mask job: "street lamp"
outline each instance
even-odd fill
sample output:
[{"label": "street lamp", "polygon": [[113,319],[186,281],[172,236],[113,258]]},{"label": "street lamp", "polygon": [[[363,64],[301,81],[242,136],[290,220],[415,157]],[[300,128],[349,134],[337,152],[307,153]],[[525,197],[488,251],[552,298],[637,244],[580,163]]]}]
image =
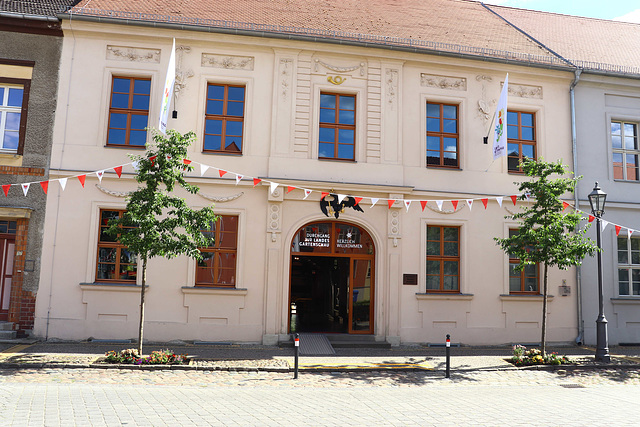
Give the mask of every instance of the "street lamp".
[{"label": "street lamp", "polygon": [[601,227],[600,223],[604,210],[607,194],[601,190],[597,181],[593,190],[588,196],[592,212],[596,219],[596,226],[598,253],[597,252],[598,274],[599,308],[599,313],[596,322],[597,345],[595,359],[598,362],[610,362],[610,357],[608,345],[607,322],[604,314],[603,299],[602,274],[601,243]]}]

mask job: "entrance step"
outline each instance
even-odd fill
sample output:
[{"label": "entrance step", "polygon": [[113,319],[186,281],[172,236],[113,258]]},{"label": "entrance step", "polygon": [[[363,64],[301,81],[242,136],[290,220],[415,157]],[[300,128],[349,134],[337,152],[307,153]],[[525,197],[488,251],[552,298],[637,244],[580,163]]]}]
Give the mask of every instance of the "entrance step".
[{"label": "entrance step", "polygon": [[387,349],[391,348],[391,344],[385,341],[376,341],[375,336],[373,335],[340,334],[327,334],[326,336],[334,348],[372,348]]},{"label": "entrance step", "polygon": [[0,324],[0,340],[11,340],[16,338],[17,333],[13,328],[13,323],[11,322],[1,321]]}]

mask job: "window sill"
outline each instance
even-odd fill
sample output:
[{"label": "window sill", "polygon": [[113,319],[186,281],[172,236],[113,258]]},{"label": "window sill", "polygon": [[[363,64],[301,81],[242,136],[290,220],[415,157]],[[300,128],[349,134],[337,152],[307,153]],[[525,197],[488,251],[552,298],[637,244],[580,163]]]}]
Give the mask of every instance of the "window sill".
[{"label": "window sill", "polygon": [[187,286],[181,288],[183,294],[215,295],[232,295],[243,296],[247,295],[248,291],[246,288],[238,288],[216,287],[185,287]]},{"label": "window sill", "polygon": [[473,300],[474,294],[449,293],[440,293],[434,292],[432,293],[416,293],[416,299],[421,300],[460,300],[464,301]]},{"label": "window sill", "polygon": [[121,145],[111,144],[107,144],[106,143],[105,148],[110,148],[129,149],[133,149],[146,150],[146,143],[144,146],[132,145]]},{"label": "window sill", "polygon": [[346,159],[332,158],[318,157],[318,160],[321,161],[338,162],[353,163],[357,163],[357,161],[353,159]]},{"label": "window sill", "polygon": [[238,157],[240,157],[244,154],[241,152],[226,152],[220,151],[206,150],[202,150],[202,154],[214,155],[233,156]]},{"label": "window sill", "polygon": [[[80,283],[81,290],[100,291],[106,291],[129,292],[135,292],[139,293],[141,289],[141,285],[126,283],[115,283],[96,282],[92,283]],[[149,288],[149,284],[144,287]]]},{"label": "window sill", "polygon": [[640,181],[636,180],[632,180],[618,179],[614,179],[614,182],[627,183],[633,183],[635,184],[640,183]]},{"label": "window sill", "polygon": [[[534,301],[543,301],[543,295],[539,294],[503,294],[499,296],[501,301],[525,301],[529,302]],[[552,301],[554,297],[553,295],[547,295],[547,300]]]},{"label": "window sill", "polygon": [[640,296],[636,297],[628,296],[619,296],[621,297],[612,298],[610,299],[613,305],[640,305]]},{"label": "window sill", "polygon": [[0,151],[0,166],[15,166],[19,167],[22,166],[23,156],[16,153],[18,152]]},{"label": "window sill", "polygon": [[426,167],[427,169],[442,170],[461,171],[463,170],[459,167],[447,166],[431,165],[427,165]]}]

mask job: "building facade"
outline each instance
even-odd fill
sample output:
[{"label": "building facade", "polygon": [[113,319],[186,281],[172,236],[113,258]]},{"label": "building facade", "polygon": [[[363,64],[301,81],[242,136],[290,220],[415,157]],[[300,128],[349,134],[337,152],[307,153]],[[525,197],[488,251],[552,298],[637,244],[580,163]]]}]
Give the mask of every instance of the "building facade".
[{"label": "building facade", "polygon": [[[109,218],[121,215],[128,192],[136,187],[130,153],[142,154],[158,121],[162,91],[174,37],[176,45],[176,87],[169,128],[195,132],[198,140],[189,148],[189,181],[201,187],[200,195],[183,194],[192,207],[213,205],[221,218],[209,231],[217,243],[203,250],[205,261],[152,259],[149,265],[145,336],[152,341],[188,340],[277,343],[296,331],[366,335],[395,344],[442,342],[446,334],[463,344],[533,343],[539,341],[542,304],[540,273],[535,266],[520,273],[492,239],[517,232],[517,223],[505,218],[529,203],[513,184],[524,179],[517,162],[525,156],[573,164],[571,91],[576,66],[515,28],[480,3],[443,0],[415,3],[414,15],[380,2],[368,18],[352,4],[335,11],[319,1],[302,3],[274,1],[270,7],[212,8],[205,2],[191,2],[178,12],[167,9],[148,11],[144,5],[94,0],[78,4],[63,20],[64,37],[60,73],[70,78],[60,81],[48,194],[41,281],[36,307],[35,334],[52,339],[123,339],[136,337],[139,308],[139,267],[127,249],[101,232]],[[550,269],[548,336],[550,342],[573,342],[580,332],[577,271]],[[484,143],[499,123],[508,131],[508,156],[492,161],[491,144]],[[495,105],[508,72],[509,110],[501,123],[492,122]],[[446,26],[423,25],[425,15]]]},{"label": "building facade", "polygon": [[47,179],[57,95],[59,62],[63,35],[56,13],[65,11],[73,2],[67,1],[37,3],[9,2],[3,5],[0,17],[0,36],[2,40],[0,48],[0,180],[4,192],[0,207],[0,321],[7,337],[29,334],[33,327],[35,300],[40,278],[42,242],[46,202],[46,194],[38,187],[24,193],[21,184]]}]

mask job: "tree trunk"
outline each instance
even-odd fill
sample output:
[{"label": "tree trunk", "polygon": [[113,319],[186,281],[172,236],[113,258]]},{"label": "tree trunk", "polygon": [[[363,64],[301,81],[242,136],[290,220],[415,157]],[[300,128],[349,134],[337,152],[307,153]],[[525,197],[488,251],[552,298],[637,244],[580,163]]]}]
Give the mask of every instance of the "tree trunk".
[{"label": "tree trunk", "polygon": [[548,271],[548,267],[547,263],[544,263],[544,269],[543,292],[543,298],[542,321],[541,349],[542,356],[545,357],[546,353],[546,331],[547,309],[547,305],[548,283],[548,277],[547,273]]},{"label": "tree trunk", "polygon": [[143,337],[144,315],[145,293],[146,284],[147,262],[146,256],[143,260],[142,273],[142,283],[140,303],[140,312],[138,340],[138,357],[142,357]]}]

